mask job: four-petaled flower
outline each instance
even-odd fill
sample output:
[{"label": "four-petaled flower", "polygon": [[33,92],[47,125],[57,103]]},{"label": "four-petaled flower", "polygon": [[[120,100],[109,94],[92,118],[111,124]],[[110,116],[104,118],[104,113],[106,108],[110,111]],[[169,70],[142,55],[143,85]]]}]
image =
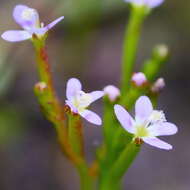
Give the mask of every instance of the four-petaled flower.
[{"label": "four-petaled flower", "polygon": [[125,130],[134,135],[134,141],[137,140],[144,141],[144,142],[161,149],[169,150],[173,148],[172,147],[171,145],[157,138],[157,136],[173,135],[177,132],[177,128],[174,124],[167,122],[164,113],[161,111],[153,110],[152,104],[148,97],[144,96],[142,96],[136,101],[135,108],[135,120],[131,117],[129,113],[121,106],[119,105],[115,105],[114,108],[117,118]]},{"label": "four-petaled flower", "polygon": [[150,8],[153,8],[158,6],[162,4],[164,0],[125,0],[123,1],[128,2],[138,6],[146,6]]},{"label": "four-petaled flower", "polygon": [[66,98],[67,96],[66,105],[68,105],[69,106],[72,112],[80,115],[87,120],[92,123],[97,125],[101,125],[102,123],[101,118],[95,113],[87,109],[87,108],[90,104],[105,95],[103,91],[94,91],[90,93],[86,93],[83,91],[82,90],[82,86],[79,80],[75,78],[72,78],[68,80],[66,90]]},{"label": "four-petaled flower", "polygon": [[60,17],[46,26],[45,27],[43,23],[40,23],[39,16],[38,12],[34,9],[27,7],[29,6],[23,5],[16,5],[13,11],[13,17],[16,22],[17,23],[25,30],[10,30],[3,33],[2,36],[3,39],[12,42],[16,42],[25,40],[30,39],[32,38],[33,34],[37,35],[38,37],[42,36],[49,30],[53,27],[65,17],[61,16],[63,17]]}]

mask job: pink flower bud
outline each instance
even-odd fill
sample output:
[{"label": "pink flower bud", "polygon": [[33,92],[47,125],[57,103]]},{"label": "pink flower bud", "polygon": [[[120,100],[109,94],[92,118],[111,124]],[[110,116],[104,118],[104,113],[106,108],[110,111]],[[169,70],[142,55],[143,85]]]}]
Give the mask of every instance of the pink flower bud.
[{"label": "pink flower bud", "polygon": [[165,82],[163,78],[159,78],[159,80],[158,78],[154,84],[153,83],[152,89],[151,87],[152,92],[157,93],[161,91],[165,86]]},{"label": "pink flower bud", "polygon": [[132,77],[132,82],[137,86],[141,86],[147,82],[147,79],[144,73],[140,72],[136,73],[134,73]]},{"label": "pink flower bud", "polygon": [[120,95],[120,90],[116,87],[112,85],[107,85],[109,86],[106,86],[103,90],[105,94],[106,95],[107,95],[110,100],[110,101],[114,102]]}]

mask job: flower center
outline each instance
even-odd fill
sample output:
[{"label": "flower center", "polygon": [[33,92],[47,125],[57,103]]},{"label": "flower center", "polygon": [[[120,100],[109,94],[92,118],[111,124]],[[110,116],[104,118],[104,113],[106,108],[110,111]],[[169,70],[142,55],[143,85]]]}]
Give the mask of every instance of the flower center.
[{"label": "flower center", "polygon": [[136,129],[135,135],[136,139],[138,137],[145,137],[149,136],[149,133],[148,128],[147,128],[144,126],[137,126]]},{"label": "flower center", "polygon": [[76,98],[75,96],[73,100],[73,105],[77,108],[79,112],[83,111],[85,108],[89,106],[92,101],[92,96],[88,93],[82,92],[84,91],[79,91],[77,95],[76,94]]}]

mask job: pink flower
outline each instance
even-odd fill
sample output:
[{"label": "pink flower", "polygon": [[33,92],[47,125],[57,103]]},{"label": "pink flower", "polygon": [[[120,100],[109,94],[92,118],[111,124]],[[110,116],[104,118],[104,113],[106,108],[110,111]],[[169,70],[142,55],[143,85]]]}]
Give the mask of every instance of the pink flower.
[{"label": "pink flower", "polygon": [[168,150],[172,149],[171,145],[157,138],[157,136],[173,135],[177,133],[178,129],[177,128],[174,124],[167,122],[164,114],[162,111],[154,110],[153,109],[152,104],[148,97],[144,96],[142,96],[136,101],[135,108],[135,119],[133,119],[130,115],[123,107],[119,105],[115,105],[114,108],[116,116],[119,121],[124,129],[128,131],[130,133],[134,135],[134,140],[139,139],[152,146],[154,146],[158,148]]},{"label": "pink flower", "polygon": [[102,121],[100,117],[95,113],[87,109],[88,106],[93,102],[100,98],[104,95],[104,92],[102,91],[94,91],[90,93],[86,93],[83,91],[82,90],[82,86],[79,80],[75,78],[72,78],[68,80],[66,90],[66,96],[67,98],[66,103],[70,108],[72,112],[80,115],[88,121],[92,123],[97,125],[101,125],[102,123]]},{"label": "pink flower", "polygon": [[29,6],[23,5],[16,5],[13,11],[13,17],[17,24],[18,24],[25,30],[10,30],[3,33],[1,37],[5,40],[12,42],[16,42],[26,40],[31,39],[33,34],[38,35],[36,36],[41,37],[42,36],[64,18],[63,16],[61,17],[60,17],[46,26],[45,27],[43,23],[40,23],[39,16],[38,12],[34,9],[27,7]]}]

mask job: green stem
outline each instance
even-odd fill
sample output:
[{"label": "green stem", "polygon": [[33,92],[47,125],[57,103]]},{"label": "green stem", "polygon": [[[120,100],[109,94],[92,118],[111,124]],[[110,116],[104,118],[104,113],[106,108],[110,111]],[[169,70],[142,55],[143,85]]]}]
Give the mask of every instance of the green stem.
[{"label": "green stem", "polygon": [[89,171],[88,168],[87,168],[84,166],[82,166],[82,167],[77,170],[79,170],[80,180],[81,186],[80,190],[93,190],[94,188],[93,178],[89,175]]},{"label": "green stem", "polygon": [[130,17],[128,26],[127,27],[124,39],[123,53],[122,64],[122,70],[121,87],[121,91],[123,97],[127,92],[129,88],[132,74],[136,56],[137,48],[138,43],[142,26],[142,24],[147,13],[147,9],[144,7],[139,7],[133,6],[132,9]]},{"label": "green stem", "polygon": [[[39,39],[34,36],[33,41],[36,53],[38,70],[41,83],[40,82],[35,85],[35,93],[42,108],[48,120],[49,120],[53,123],[57,133],[59,143],[62,150],[70,161],[72,162],[77,169],[80,175],[81,181],[81,190],[92,190],[92,180],[90,176],[88,167],[82,155],[76,151],[76,146],[74,146],[74,135],[76,131],[71,126],[69,133],[65,125],[65,115],[63,107],[57,98],[55,90],[53,84],[52,76],[50,66],[48,62],[48,57],[45,50],[45,39]],[[76,123],[78,127],[81,128],[80,121],[79,117],[70,119],[70,125],[75,125]]]},{"label": "green stem", "polygon": [[142,69],[142,73],[143,71],[149,81],[154,81],[160,70],[166,62],[168,60],[169,56],[168,50],[167,46],[163,45],[157,45],[153,50],[152,55],[150,59],[146,61]]},{"label": "green stem", "polygon": [[72,162],[75,166],[76,167],[80,177],[81,189],[82,190],[93,190],[93,179],[90,174],[89,169],[84,159],[80,156],[74,152],[69,142],[68,137],[69,136],[65,136],[64,128],[60,127],[59,124],[58,125],[56,128],[58,136],[59,144],[60,144],[63,151]]},{"label": "green stem", "polygon": [[115,125],[115,115],[113,109],[113,107],[114,103],[110,102],[111,101],[107,98],[109,97],[104,97],[104,113],[103,124],[104,140],[106,147],[106,149],[109,149],[112,143],[112,136],[114,135],[114,131],[118,128]]},{"label": "green stem", "polygon": [[69,141],[74,151],[82,157],[84,157],[84,143],[83,132],[83,128],[80,116],[78,115],[72,115],[72,113],[70,114],[68,114],[68,118],[69,122],[68,127]]},{"label": "green stem", "polygon": [[121,179],[131,165],[140,150],[140,146],[138,146],[133,142],[132,142],[126,146],[126,147],[115,162],[112,167],[108,172],[107,170],[107,175],[105,175],[103,180],[101,184],[100,185],[100,190],[116,190],[118,187],[120,183]]},{"label": "green stem", "polygon": [[59,101],[56,95],[52,80],[52,76],[50,66],[48,62],[48,57],[45,50],[45,39],[38,39],[38,38],[34,36],[33,40],[33,44],[36,52],[37,63],[37,67],[39,74],[40,82],[35,85],[35,94],[37,97],[43,111],[47,119],[52,122],[56,130],[59,142],[63,151],[67,156],[73,163],[75,165],[78,167],[79,164],[83,162],[83,159],[77,156],[73,151],[68,140],[67,129],[65,125],[65,115],[62,104]]}]

